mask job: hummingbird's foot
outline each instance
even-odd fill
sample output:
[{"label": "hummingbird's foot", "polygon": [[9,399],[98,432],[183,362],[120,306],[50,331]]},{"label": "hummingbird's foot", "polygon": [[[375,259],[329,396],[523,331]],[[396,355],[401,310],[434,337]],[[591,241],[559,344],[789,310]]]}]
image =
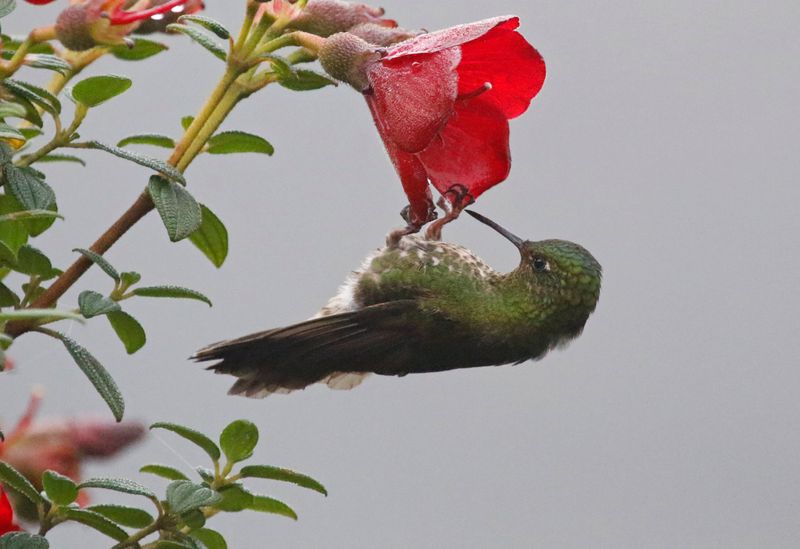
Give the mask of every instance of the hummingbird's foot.
[{"label": "hummingbird's foot", "polygon": [[[407,205],[401,210],[400,215],[406,223],[406,227],[394,230],[387,235],[386,244],[388,248],[396,248],[402,238],[402,237],[419,232],[424,222],[421,223],[411,219],[411,206]],[[438,216],[432,204],[431,203],[428,220],[435,220]]]},{"label": "hummingbird's foot", "polygon": [[[455,184],[448,189],[440,198],[437,204],[445,213],[443,217],[429,225],[425,235],[427,240],[441,240],[441,235],[444,225],[458,218],[461,212],[468,206],[474,203],[474,199],[465,186],[460,184]],[[454,197],[453,201],[448,201],[445,197],[451,193]]]}]

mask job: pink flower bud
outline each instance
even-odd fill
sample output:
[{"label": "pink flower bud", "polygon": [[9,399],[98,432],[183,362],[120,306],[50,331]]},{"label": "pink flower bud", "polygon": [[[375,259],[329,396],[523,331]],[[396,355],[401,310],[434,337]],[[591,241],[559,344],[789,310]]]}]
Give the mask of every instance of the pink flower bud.
[{"label": "pink flower bud", "polygon": [[422,31],[415,31],[404,29],[400,27],[389,27],[373,23],[362,23],[351,28],[347,31],[371,44],[382,46],[389,46],[414,37],[422,33]]},{"label": "pink flower bud", "polygon": [[334,78],[349,84],[359,91],[365,91],[371,86],[367,76],[367,69],[380,59],[381,55],[377,47],[350,33],[340,32],[327,38],[318,53],[320,63],[327,73]]},{"label": "pink flower bud", "polygon": [[385,10],[366,5],[353,3],[340,0],[310,0],[301,14],[294,19],[290,25],[293,29],[302,30],[323,37],[327,37],[339,32],[344,32],[359,24],[366,23],[371,23],[394,28],[397,24],[394,20],[382,19]]}]

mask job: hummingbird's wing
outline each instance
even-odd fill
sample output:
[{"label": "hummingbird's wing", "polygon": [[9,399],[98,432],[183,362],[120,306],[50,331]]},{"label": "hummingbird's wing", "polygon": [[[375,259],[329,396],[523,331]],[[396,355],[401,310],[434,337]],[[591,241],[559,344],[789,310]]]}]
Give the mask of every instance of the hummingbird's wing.
[{"label": "hummingbird's wing", "polygon": [[421,334],[409,318],[418,312],[418,302],[414,300],[402,300],[368,306],[358,310],[317,318],[286,327],[261,332],[211,345],[198,351],[192,358],[198,361],[220,360],[209,368],[217,373],[230,374],[239,378],[230,390],[230,394],[242,394],[249,397],[262,397],[275,392],[286,392],[304,388],[310,384],[346,373],[384,372],[389,364],[402,364],[404,356],[417,352]]}]

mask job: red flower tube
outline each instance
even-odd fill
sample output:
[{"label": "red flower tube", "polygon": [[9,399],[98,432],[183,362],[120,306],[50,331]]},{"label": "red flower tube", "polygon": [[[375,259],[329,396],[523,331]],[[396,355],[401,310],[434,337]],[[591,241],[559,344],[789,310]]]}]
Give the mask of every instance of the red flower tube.
[{"label": "red flower tube", "polygon": [[331,75],[351,84],[364,94],[383,142],[399,176],[410,203],[409,224],[414,230],[435,217],[428,182],[459,207],[465,205],[508,177],[510,166],[508,120],[522,114],[543,85],[546,71],[542,57],[516,30],[519,24],[518,17],[504,16],[454,27],[414,37],[382,51],[348,34],[333,35],[320,49],[320,60]]},{"label": "red flower tube", "polygon": [[14,512],[9,500],[3,489],[2,485],[0,485],[0,536],[10,532],[20,531],[21,527],[14,522]]}]

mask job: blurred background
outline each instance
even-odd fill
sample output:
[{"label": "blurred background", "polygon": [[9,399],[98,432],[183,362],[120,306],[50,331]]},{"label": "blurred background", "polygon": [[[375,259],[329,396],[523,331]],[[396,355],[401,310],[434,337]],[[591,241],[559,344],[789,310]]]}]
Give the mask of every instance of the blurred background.
[{"label": "blurred background", "polygon": [[[565,238],[585,244],[605,267],[601,302],[580,340],[537,363],[396,378],[372,377],[354,391],[338,392],[321,387],[261,401],[226,396],[231,379],[210,374],[186,358],[203,344],[305,319],[324,304],[347,274],[396,226],[405,199],[361,97],[345,86],[298,94],[276,87],[243,103],[224,127],[265,135],[276,147],[276,155],[200,157],[187,174],[192,192],[218,214],[230,230],[230,256],[218,271],[188,242],[170,245],[157,214],[148,216],[107,255],[118,268],[142,272],[145,284],[176,283],[203,291],[215,301],[213,310],[198,302],[133,300],[128,307],[147,329],[149,343],[129,358],[105,321],[70,329],[112,372],[127,399],[128,419],[178,421],[214,434],[234,418],[251,418],[263,431],[255,460],[307,472],[328,486],[329,498],[289,486],[261,486],[299,511],[299,523],[278,516],[230,515],[209,522],[228,536],[230,547],[341,548],[796,547],[800,536],[800,383],[798,321],[800,126],[800,3],[795,1],[677,0],[670,3],[479,0],[413,2],[382,0],[388,15],[405,27],[435,29],[506,13],[521,16],[521,31],[546,57],[549,77],[529,112],[512,122],[513,169],[507,182],[482,196],[475,208],[527,239]],[[221,63],[184,37],[171,37],[171,51],[142,64],[103,59],[88,74],[117,73],[134,78],[134,89],[91,115],[81,134],[112,143],[132,133],[180,134],[180,116],[195,113],[223,69]],[[48,181],[56,187],[67,230],[50,231],[36,242],[61,268],[76,258],[70,249],[87,246],[136,198],[149,172],[99,152],[85,151],[90,167],[47,165]],[[30,334],[10,350],[17,369],[0,380],[1,415],[8,426],[22,410],[34,384],[49,388],[42,415],[108,414],[106,407],[57,341]],[[160,462],[179,467],[203,463],[202,453],[173,435],[154,433],[118,461],[88,468],[88,475],[126,475],[161,489],[163,483],[136,472],[143,463]],[[468,246],[502,271],[517,265],[516,249],[489,230],[466,217],[447,227],[444,238]],[[3,22],[4,32],[20,33],[53,19],[64,1],[43,8],[24,4]],[[107,546],[100,534],[54,529],[52,545],[61,549]],[[207,0],[207,14],[237,28],[243,2]],[[95,267],[63,302],[72,304],[82,289],[107,290],[109,279]]]}]

